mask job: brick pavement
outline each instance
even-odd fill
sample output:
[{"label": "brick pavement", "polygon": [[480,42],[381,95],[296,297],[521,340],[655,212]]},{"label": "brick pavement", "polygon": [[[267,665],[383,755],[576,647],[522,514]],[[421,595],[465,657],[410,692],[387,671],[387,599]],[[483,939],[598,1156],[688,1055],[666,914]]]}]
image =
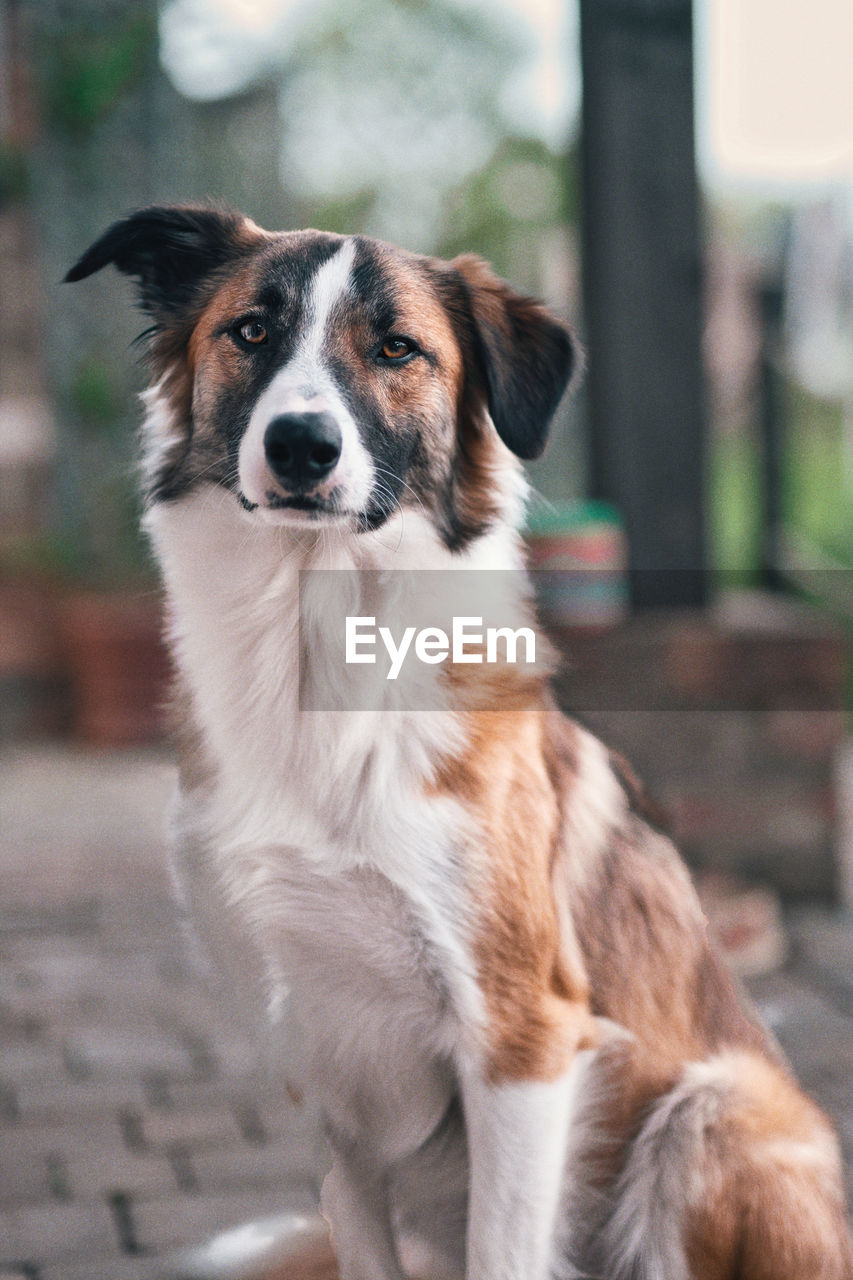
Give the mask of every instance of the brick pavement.
[{"label": "brick pavement", "polygon": [[48,750],[5,755],[0,769],[0,1280],[111,1280],[164,1274],[159,1261],[225,1227],[290,1210],[304,1214],[316,1208],[322,1156],[311,1117],[304,1114],[262,1047],[229,1021],[220,994],[195,965],[168,885],[162,819],[172,785],[171,767],[154,755],[98,756]]},{"label": "brick pavement", "polygon": [[[173,783],[169,764],[156,754],[89,755],[58,749],[20,750],[0,757],[0,1280],[139,1280],[176,1274],[168,1259],[221,1229],[290,1210],[302,1214],[315,1207],[323,1159],[312,1119],[301,1110],[284,1075],[226,1015],[221,997],[194,964],[169,890],[161,817]],[[753,992],[807,1086],[839,1123],[849,1165],[853,1153],[853,922],[819,910],[802,910],[791,919],[792,957],[785,969],[751,983]]]}]

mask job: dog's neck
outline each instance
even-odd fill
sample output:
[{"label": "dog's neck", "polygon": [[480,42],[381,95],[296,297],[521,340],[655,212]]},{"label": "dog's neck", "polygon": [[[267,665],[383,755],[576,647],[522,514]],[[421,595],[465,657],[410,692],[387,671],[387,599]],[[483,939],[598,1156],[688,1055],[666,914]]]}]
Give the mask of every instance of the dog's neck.
[{"label": "dog's neck", "polygon": [[[373,534],[355,535],[330,530],[302,535],[270,526],[257,527],[242,514],[233,494],[211,485],[175,503],[157,504],[149,513],[146,523],[161,565],[167,591],[176,661],[204,747],[219,773],[218,785],[235,815],[233,830],[272,837],[277,833],[264,825],[285,780],[305,789],[306,813],[329,807],[306,793],[319,781],[334,788],[344,806],[346,791],[394,756],[396,776],[427,776],[458,736],[459,692],[432,667],[419,671],[441,691],[435,697],[419,683],[410,706],[400,701],[402,683],[383,682],[379,701],[347,719],[303,711],[306,682],[326,695],[340,675],[341,642],[331,646],[321,596],[338,585],[326,574],[342,570],[354,593],[345,606],[359,612],[367,603],[362,588],[394,595],[394,615],[418,625],[435,624],[435,614],[424,615],[424,575],[416,571],[501,570],[502,606],[517,610],[519,620],[530,621],[519,535],[507,525],[494,529],[462,556],[447,552],[425,518],[411,511]],[[300,576],[316,593],[300,600]],[[374,598],[370,611],[378,614],[388,601]],[[373,711],[387,709],[411,714],[376,716]],[[223,773],[233,772],[234,788],[223,785]],[[246,819],[246,804],[251,804],[255,818]],[[306,828],[304,841],[319,838]]]},{"label": "dog's neck", "polygon": [[429,519],[416,510],[397,513],[377,532],[355,533],[334,527],[301,529],[262,524],[244,515],[232,493],[214,485],[201,487],[178,502],[154,504],[144,520],[159,562],[179,639],[199,626],[209,628],[209,635],[222,637],[229,627],[259,638],[272,626],[281,638],[297,630],[300,622],[313,626],[313,644],[322,643],[320,619],[298,616],[299,588],[311,574],[343,573],[354,612],[393,596],[400,612],[423,597],[425,572],[446,574],[503,572],[508,576],[501,586],[505,604],[511,607],[513,595],[523,611],[528,588],[521,538],[515,526],[523,508],[523,489],[516,478],[508,496],[506,518],[470,544],[462,554],[448,551]]}]

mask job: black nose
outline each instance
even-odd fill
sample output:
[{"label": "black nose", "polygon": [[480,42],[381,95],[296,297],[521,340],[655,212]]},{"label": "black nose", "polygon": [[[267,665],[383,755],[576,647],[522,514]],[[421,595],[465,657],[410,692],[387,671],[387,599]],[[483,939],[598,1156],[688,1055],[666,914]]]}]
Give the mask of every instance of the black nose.
[{"label": "black nose", "polygon": [[331,414],[317,411],[279,415],[270,422],[265,432],[264,445],[267,463],[274,476],[290,488],[310,488],[331,472],[341,455],[342,439],[340,428]]}]

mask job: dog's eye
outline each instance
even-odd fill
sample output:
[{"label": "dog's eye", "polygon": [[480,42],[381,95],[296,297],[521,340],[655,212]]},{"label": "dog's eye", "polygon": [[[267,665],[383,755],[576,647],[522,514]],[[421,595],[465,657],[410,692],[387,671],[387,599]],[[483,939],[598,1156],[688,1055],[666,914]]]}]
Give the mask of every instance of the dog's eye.
[{"label": "dog's eye", "polygon": [[400,337],[389,337],[383,344],[379,353],[380,358],[385,361],[395,363],[400,363],[415,355],[418,349],[413,341]]},{"label": "dog's eye", "polygon": [[237,335],[245,342],[254,345],[258,345],[266,342],[268,337],[266,328],[261,322],[254,320],[243,322],[237,329]]}]

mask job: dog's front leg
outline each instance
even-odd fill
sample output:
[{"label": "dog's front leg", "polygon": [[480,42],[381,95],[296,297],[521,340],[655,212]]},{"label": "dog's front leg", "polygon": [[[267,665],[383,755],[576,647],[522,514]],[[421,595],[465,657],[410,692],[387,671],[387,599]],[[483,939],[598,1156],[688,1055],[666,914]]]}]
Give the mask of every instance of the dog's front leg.
[{"label": "dog's front leg", "polygon": [[406,1280],[397,1256],[393,1236],[385,1177],[369,1164],[358,1159],[352,1151],[336,1148],[333,1166],[324,1181],[322,1191],[322,1210],[331,1228],[332,1240],[339,1266],[341,1280]]},{"label": "dog's front leg", "polygon": [[564,1069],[553,1078],[499,1078],[483,1064],[461,1064],[461,1079],[470,1166],[466,1280],[545,1280],[549,1276],[562,1187],[570,1122],[580,1080],[597,1041],[595,1035],[581,1041],[573,1054],[567,1056]]}]

